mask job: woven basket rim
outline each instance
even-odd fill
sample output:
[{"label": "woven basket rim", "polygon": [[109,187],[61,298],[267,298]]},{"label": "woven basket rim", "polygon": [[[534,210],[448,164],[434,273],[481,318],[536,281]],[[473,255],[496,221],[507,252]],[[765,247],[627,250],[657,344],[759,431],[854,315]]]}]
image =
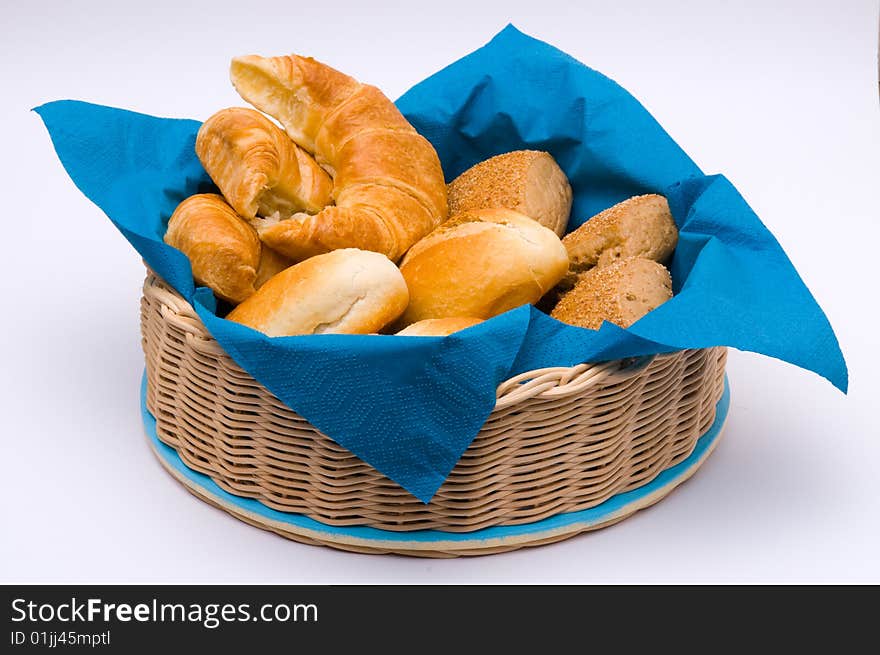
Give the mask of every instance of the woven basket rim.
[{"label": "woven basket rim", "polygon": [[[496,387],[496,410],[533,398],[551,400],[581,393],[590,386],[623,381],[637,375],[654,361],[656,357],[686,350],[595,362],[586,362],[568,367],[560,366],[535,369],[518,374],[504,380]],[[187,338],[204,348],[226,352],[209,332],[193,307],[183,296],[160,276],[147,266],[147,274],[144,284],[144,290],[158,296],[161,301],[163,319],[172,321],[186,332]]]}]

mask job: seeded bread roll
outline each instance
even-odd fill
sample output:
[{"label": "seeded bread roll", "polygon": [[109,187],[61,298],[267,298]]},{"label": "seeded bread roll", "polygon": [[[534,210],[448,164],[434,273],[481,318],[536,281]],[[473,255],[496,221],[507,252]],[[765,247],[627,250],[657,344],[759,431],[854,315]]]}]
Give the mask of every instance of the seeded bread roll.
[{"label": "seeded bread roll", "polygon": [[407,305],[408,295],[406,284],[397,267],[383,254],[355,249],[342,249],[310,258],[275,274],[256,292],[227,315],[227,319],[248,326],[271,336],[336,333],[341,334],[364,334],[376,332],[399,316]]},{"label": "seeded bread roll", "polygon": [[580,275],[574,287],[563,296],[551,313],[553,318],[572,325],[598,330],[604,319],[625,329],[652,310],[672,297],[672,284],[669,272],[663,265],[646,258],[630,258],[617,261],[605,266],[594,268]]},{"label": "seeded bread roll", "polygon": [[424,319],[467,316],[486,319],[518,306],[535,302],[561,279],[568,267],[568,259],[562,243],[553,232],[520,213],[505,209],[484,209],[460,213],[436,229],[410,249],[401,264],[401,270],[410,292],[410,302],[398,326],[403,327]]},{"label": "seeded bread roll", "polygon": [[642,257],[662,263],[668,259],[677,244],[678,232],[665,197],[652,194],[632,197],[594,216],[581,226],[564,237],[563,241],[570,260],[570,274],[563,285],[570,288],[575,282],[574,276],[595,266],[605,266],[617,260],[632,257]]},{"label": "seeded bread roll", "polygon": [[398,332],[397,335],[402,336],[445,336],[472,326],[482,322],[481,319],[466,317],[449,317],[451,318],[431,319],[427,319],[417,322]]},{"label": "seeded bread roll", "polygon": [[565,232],[572,204],[572,190],[567,177],[550,154],[542,151],[522,150],[495,156],[477,164],[460,175],[447,186],[450,215],[469,210],[493,208],[505,208],[517,211],[537,221],[561,237]]}]

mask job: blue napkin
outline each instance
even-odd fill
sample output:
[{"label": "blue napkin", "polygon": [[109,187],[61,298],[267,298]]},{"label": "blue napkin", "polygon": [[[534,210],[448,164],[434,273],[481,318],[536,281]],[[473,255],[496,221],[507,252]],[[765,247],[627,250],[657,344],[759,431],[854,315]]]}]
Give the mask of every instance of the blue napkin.
[{"label": "blue napkin", "polygon": [[193,152],[199,122],[155,117],[76,101],[51,102],[36,109],[46,125],[60,159],[76,186],[101,208],[146,261],[160,275],[192,303],[209,331],[241,367],[328,436],[428,503],[493,409],[496,385],[512,375],[538,368],[721,345],[767,354],[816,372],[845,392],[848,371],[831,326],[774,237],[724,176],[706,176],[631,95],[612,81],[556,49],[508,26],[486,45],[415,86],[397,102],[404,115],[436,146],[448,179],[491,155],[526,147],[550,151],[570,177],[575,195],[570,230],[599,211],[632,195],[652,192],[666,195],[681,235],[671,266],[675,297],[626,330],[605,322],[597,332],[565,325],[527,305],[448,337],[415,338],[361,335],[326,335],[271,338],[216,316],[214,297],[207,288],[195,288],[187,257],[161,242],[166,223],[176,205],[188,195],[214,188]]}]

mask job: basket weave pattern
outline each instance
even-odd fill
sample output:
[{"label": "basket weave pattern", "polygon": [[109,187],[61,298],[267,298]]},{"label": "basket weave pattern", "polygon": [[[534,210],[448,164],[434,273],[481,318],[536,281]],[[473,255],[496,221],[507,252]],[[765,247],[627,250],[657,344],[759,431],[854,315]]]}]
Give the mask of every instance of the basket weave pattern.
[{"label": "basket weave pattern", "polygon": [[159,278],[148,272],[141,305],[142,332],[147,374],[147,407],[154,416],[159,439],[175,449],[187,467],[210,476],[224,491],[255,499],[273,509],[302,514],[331,525],[363,525],[398,531],[431,529],[462,533],[492,526],[534,522],[556,514],[591,508],[619,493],[644,485],[665,469],[686,459],[715,418],[715,407],[722,393],[726,348],[687,350],[649,358],[536,370],[508,380],[498,387],[496,408],[431,502],[425,505],[395,483],[315,429],[233,362],[206,330],[191,306]]}]

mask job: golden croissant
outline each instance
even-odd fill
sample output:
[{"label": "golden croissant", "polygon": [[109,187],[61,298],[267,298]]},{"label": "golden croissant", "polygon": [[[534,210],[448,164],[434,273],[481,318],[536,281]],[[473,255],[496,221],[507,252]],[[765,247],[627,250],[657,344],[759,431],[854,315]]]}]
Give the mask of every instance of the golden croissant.
[{"label": "golden croissant", "polygon": [[262,245],[261,250],[260,262],[256,274],[254,285],[257,290],[276,274],[297,263],[264,245]]},{"label": "golden croissant", "polygon": [[215,113],[200,128],[196,142],[196,153],[209,175],[238,214],[250,220],[258,214],[266,216],[275,214],[286,218],[297,212],[318,212],[330,202],[332,183],[327,173],[306,153],[295,144],[281,129],[265,116],[250,108],[228,108]]},{"label": "golden croissant", "polygon": [[231,78],[238,93],[255,107],[278,119],[290,137],[310,154],[333,176],[333,198],[336,203],[313,216],[299,214],[288,220],[270,220],[257,229],[263,242],[289,257],[300,259],[339,248],[352,247],[380,252],[394,260],[447,218],[446,186],[439,159],[430,142],[416,132],[390,100],[379,91],[313,59],[295,55],[267,58],[251,55],[232,59]]},{"label": "golden croissant", "polygon": [[221,196],[214,194],[198,194],[190,197],[181,202],[171,216],[164,239],[166,243],[180,250],[189,258],[194,278],[198,284],[210,287],[218,297],[236,303],[241,302],[255,292],[255,283],[261,258],[261,244],[254,229],[228,205]]}]

